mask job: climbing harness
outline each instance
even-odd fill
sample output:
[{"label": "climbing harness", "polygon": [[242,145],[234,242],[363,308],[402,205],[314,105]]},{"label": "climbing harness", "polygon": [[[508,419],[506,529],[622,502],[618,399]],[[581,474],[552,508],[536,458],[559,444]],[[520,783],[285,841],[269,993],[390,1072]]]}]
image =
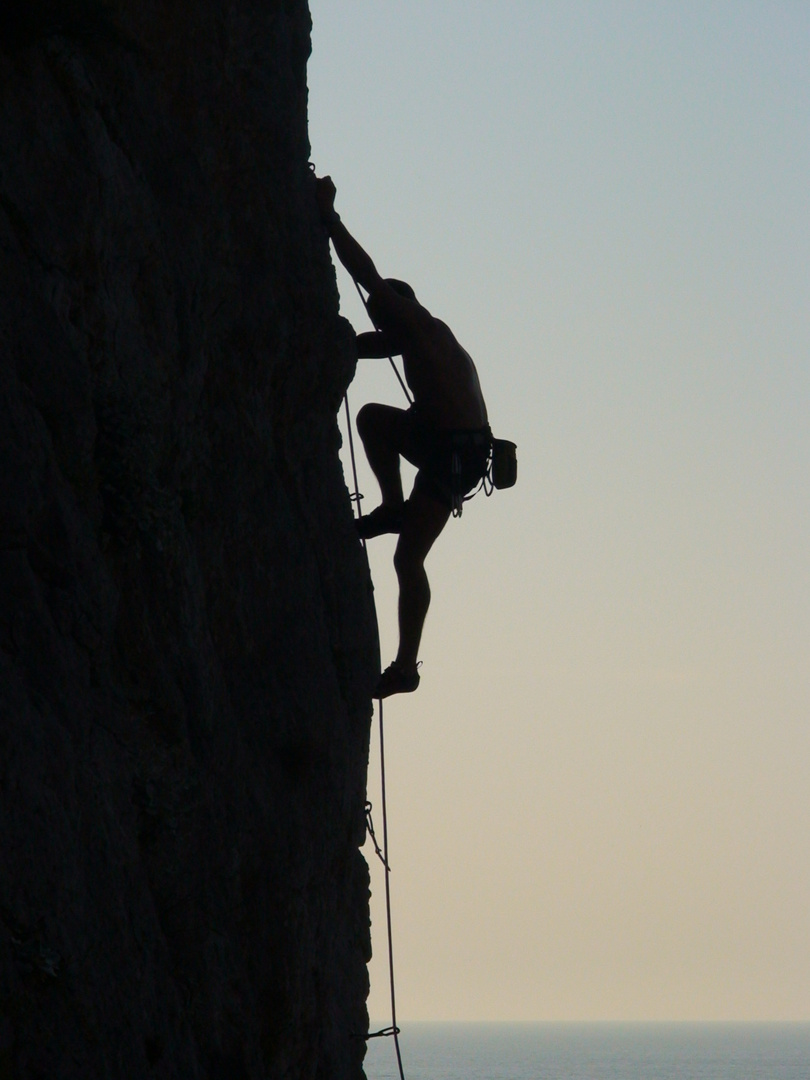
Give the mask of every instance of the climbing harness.
[{"label": "climbing harness", "polygon": [[[481,491],[488,497],[496,490],[507,489],[516,483],[517,473],[516,443],[507,440],[497,439],[490,435],[490,446],[485,471],[479,483],[469,494],[461,495],[456,492],[452,493],[452,511],[454,517],[461,517],[463,505]],[[458,453],[454,451],[452,474],[454,478],[462,471]]]}]

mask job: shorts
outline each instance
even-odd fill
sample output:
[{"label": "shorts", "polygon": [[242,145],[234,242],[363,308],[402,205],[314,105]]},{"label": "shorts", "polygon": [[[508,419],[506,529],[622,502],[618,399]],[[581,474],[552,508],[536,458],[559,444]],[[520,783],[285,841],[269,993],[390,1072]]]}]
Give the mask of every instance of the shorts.
[{"label": "shorts", "polygon": [[421,424],[408,410],[405,442],[400,453],[418,469],[413,491],[420,491],[452,509],[455,502],[473,489],[486,474],[493,436],[488,425],[478,429],[438,430]]}]

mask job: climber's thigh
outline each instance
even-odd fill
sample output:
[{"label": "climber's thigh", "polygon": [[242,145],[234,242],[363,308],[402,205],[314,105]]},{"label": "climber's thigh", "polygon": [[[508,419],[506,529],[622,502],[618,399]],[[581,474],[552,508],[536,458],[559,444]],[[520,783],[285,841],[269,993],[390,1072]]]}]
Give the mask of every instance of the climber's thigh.
[{"label": "climber's thigh", "polygon": [[402,451],[409,438],[408,432],[411,426],[407,411],[391,406],[375,403],[369,403],[362,407],[357,416],[357,428],[364,445],[384,445]]}]

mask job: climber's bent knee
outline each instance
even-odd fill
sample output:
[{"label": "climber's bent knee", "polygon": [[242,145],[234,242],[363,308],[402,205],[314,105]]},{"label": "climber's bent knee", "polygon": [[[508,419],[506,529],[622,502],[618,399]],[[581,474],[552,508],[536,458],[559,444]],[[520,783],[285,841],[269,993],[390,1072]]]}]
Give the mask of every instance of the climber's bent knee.
[{"label": "climber's bent knee", "polygon": [[361,437],[365,441],[370,437],[374,439],[390,436],[391,432],[397,429],[405,412],[401,409],[377,403],[368,403],[361,408],[357,415],[356,422],[357,429]]}]

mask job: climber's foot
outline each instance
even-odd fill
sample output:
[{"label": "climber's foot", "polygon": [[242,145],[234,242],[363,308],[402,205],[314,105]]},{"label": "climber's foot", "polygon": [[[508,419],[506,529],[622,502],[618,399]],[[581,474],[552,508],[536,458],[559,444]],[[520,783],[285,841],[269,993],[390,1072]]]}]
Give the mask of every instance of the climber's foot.
[{"label": "climber's foot", "polygon": [[387,533],[400,533],[404,514],[404,503],[398,504],[382,504],[367,515],[356,519],[355,523],[360,539],[369,539]]},{"label": "climber's foot", "polygon": [[382,673],[373,696],[380,699],[401,693],[409,693],[416,690],[420,682],[420,676],[416,667],[409,671],[403,668],[395,661]]}]

